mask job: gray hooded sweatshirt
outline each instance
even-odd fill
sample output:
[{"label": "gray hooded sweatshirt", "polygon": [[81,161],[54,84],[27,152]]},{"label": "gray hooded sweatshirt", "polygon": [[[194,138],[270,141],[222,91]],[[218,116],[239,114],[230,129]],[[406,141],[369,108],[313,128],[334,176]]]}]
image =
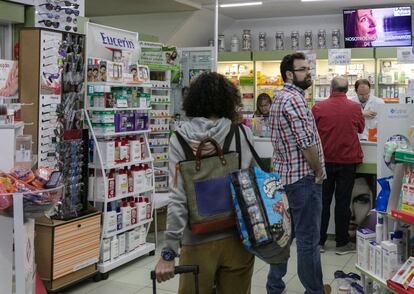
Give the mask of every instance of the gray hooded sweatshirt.
[{"label": "gray hooded sweatshirt", "polygon": [[[185,156],[176,136],[173,135],[170,141],[169,154],[170,187],[172,194],[168,207],[167,222],[167,227],[165,232],[166,246],[178,254],[180,243],[184,245],[193,245],[226,238],[238,234],[235,228],[204,234],[193,234],[189,228],[187,203],[182,176],[178,171],[176,174],[176,164],[181,161],[185,160]],[[229,131],[231,126],[231,120],[224,118],[217,120],[212,120],[198,117],[184,123],[176,130],[194,147],[195,142],[199,142],[205,138],[211,137],[217,141],[222,148],[225,138]],[[253,158],[243,134],[240,131],[240,137],[242,157],[241,168],[249,168],[254,161]],[[245,129],[249,140],[253,145],[253,137],[250,129],[243,126]],[[236,151],[234,136],[230,147],[230,151]]]}]

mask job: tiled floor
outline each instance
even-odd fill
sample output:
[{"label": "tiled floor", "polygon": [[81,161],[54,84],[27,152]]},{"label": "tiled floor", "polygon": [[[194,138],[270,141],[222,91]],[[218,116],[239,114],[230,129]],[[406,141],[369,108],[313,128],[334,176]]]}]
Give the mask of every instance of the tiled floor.
[{"label": "tiled floor", "polygon": [[[159,257],[159,252],[162,246],[160,242],[155,255],[150,257],[146,256],[139,259],[110,272],[108,280],[95,283],[91,280],[85,281],[78,285],[63,291],[62,294],[146,294],[152,294],[152,285],[149,276],[150,271],[154,268]],[[335,255],[334,241],[327,241],[327,251],[321,255],[324,283],[332,283],[334,276],[334,272],[341,269],[346,272],[355,271],[356,254],[352,254],[341,256]],[[288,272],[285,278],[287,285],[287,293],[290,294],[304,293],[304,289],[298,279],[296,266],[297,262],[296,253],[296,247],[293,243],[291,250],[291,256],[288,267]],[[252,294],[266,294],[265,287],[269,265],[256,258],[252,283]],[[178,275],[173,280],[157,285],[157,293],[162,294],[169,294],[177,292],[178,284]]]}]

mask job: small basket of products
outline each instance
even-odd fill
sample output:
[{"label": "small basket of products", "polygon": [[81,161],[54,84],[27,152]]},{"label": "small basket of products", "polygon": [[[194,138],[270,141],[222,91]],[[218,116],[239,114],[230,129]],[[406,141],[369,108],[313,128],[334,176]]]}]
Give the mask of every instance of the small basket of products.
[{"label": "small basket of products", "polygon": [[13,215],[13,198],[15,194],[23,194],[23,204],[24,216],[27,218],[34,218],[42,216],[49,212],[53,212],[55,205],[64,197],[64,185],[61,184],[61,173],[46,167],[39,167],[35,173],[28,169],[15,169],[8,173],[0,172],[0,214],[12,217]]}]

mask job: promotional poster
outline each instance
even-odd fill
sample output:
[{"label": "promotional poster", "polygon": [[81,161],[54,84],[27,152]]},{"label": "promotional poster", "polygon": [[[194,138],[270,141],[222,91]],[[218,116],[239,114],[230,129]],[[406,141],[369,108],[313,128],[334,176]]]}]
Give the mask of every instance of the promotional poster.
[{"label": "promotional poster", "polygon": [[412,46],[411,38],[412,34],[412,10],[410,6],[402,7],[375,8],[351,9],[347,9],[343,11],[344,29],[344,38],[345,48],[381,47],[387,47]]}]

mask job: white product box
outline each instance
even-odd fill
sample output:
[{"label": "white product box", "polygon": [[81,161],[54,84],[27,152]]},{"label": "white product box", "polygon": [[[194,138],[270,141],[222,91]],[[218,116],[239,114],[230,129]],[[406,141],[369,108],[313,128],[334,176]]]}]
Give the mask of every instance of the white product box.
[{"label": "white product box", "polygon": [[369,244],[369,262],[368,271],[372,273],[373,274],[375,274],[376,266],[376,260],[375,256],[377,243],[375,242],[377,241],[370,241]]},{"label": "white product box", "polygon": [[[98,141],[98,145],[100,149],[103,162],[109,164],[114,164],[115,162],[115,142],[113,141]],[[98,155],[96,147],[94,150],[94,163],[96,164],[100,164],[100,161]]]},{"label": "white product box", "polygon": [[376,265],[375,270],[375,275],[380,278],[382,277],[382,268],[383,270],[382,261],[382,249],[380,245],[376,245],[375,250],[375,261]]},{"label": "white product box", "polygon": [[101,256],[102,262],[104,262],[110,260],[110,251],[111,247],[110,245],[111,239],[103,239],[102,246],[102,250]]},{"label": "white product box", "polygon": [[136,227],[134,230],[135,234],[134,244],[136,248],[137,247],[140,245],[141,235],[141,231],[140,227]]},{"label": "white product box", "polygon": [[394,243],[390,241],[383,241],[381,242],[382,252],[382,278],[386,280],[392,278],[398,270],[399,268],[398,256],[397,251],[397,245]]},{"label": "white product box", "polygon": [[126,238],[124,233],[118,235],[118,245],[119,255],[121,255],[125,253],[126,249]]},{"label": "white product box", "polygon": [[134,247],[135,239],[135,234],[134,230],[130,230],[132,231],[127,231],[125,234],[125,242],[126,252],[128,252],[132,251],[137,247]]},{"label": "white product box", "polygon": [[360,228],[357,232],[357,264],[364,269],[368,270],[369,266],[369,242],[375,240],[376,238],[376,233],[373,231],[366,228]]},{"label": "white product box", "polygon": [[142,160],[141,155],[142,154],[141,149],[141,143],[138,138],[138,140],[131,140],[129,141],[130,149],[130,160],[133,161],[137,161]]},{"label": "white product box", "polygon": [[107,111],[92,111],[92,123],[109,123],[114,124],[115,122],[115,112],[106,110]]}]

